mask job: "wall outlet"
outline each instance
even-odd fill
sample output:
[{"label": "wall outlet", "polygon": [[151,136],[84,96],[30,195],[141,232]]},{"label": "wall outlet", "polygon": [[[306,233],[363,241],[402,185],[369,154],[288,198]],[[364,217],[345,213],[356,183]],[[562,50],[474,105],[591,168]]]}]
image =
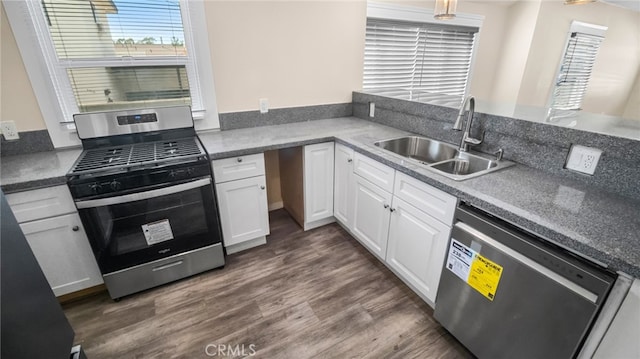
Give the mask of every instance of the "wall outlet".
[{"label": "wall outlet", "polygon": [[595,170],[602,153],[602,151],[598,149],[577,145],[572,145],[565,165],[565,168],[587,174],[591,175],[595,174]]},{"label": "wall outlet", "polygon": [[259,103],[260,113],[264,114],[267,113],[268,113],[269,108],[269,104],[268,99],[264,98],[260,98],[262,99],[259,99]]},{"label": "wall outlet", "polygon": [[374,117],[375,113],[375,103],[373,102],[369,102],[369,117]]},{"label": "wall outlet", "polygon": [[0,128],[4,136],[5,140],[15,140],[19,139],[19,135],[14,121],[6,121],[0,123]]}]

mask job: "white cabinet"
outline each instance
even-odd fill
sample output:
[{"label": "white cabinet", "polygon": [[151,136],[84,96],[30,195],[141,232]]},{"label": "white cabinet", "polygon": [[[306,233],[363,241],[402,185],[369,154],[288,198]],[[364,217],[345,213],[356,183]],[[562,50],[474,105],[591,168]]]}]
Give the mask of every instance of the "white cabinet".
[{"label": "white cabinet", "polygon": [[[386,263],[388,267],[433,307],[457,201],[455,197],[378,162],[359,153],[355,153],[354,159],[353,192],[351,222],[350,229],[355,238],[374,254]],[[336,177],[336,188],[338,182],[345,181]],[[336,216],[340,208],[336,205]],[[340,157],[337,153],[336,160]]]},{"label": "white cabinet", "polygon": [[230,254],[266,243],[266,237],[269,233],[268,207],[265,172],[264,154],[256,154],[216,160],[212,162],[222,230],[223,234],[223,241],[226,251]]},{"label": "white cabinet", "polygon": [[217,184],[216,186],[219,203],[221,224],[223,233],[225,247],[233,245],[257,238],[265,236],[269,233],[268,210],[265,175],[254,177]]},{"label": "white cabinet", "polygon": [[389,209],[391,204],[392,195],[388,192],[358,175],[355,175],[354,194],[354,211],[352,227],[352,232],[356,238],[358,240],[375,255],[384,260],[387,247],[387,243],[390,215],[391,213]]},{"label": "white cabinet", "polygon": [[386,261],[400,276],[431,301],[435,302],[436,294],[451,228],[424,212],[419,210],[396,196],[394,196],[391,208],[393,209],[390,222],[388,244],[386,255]]},{"label": "white cabinet", "polygon": [[16,217],[30,247],[51,287],[55,295],[60,296],[104,283],[87,237],[67,186],[63,185],[15,193],[6,195],[7,200]]},{"label": "white cabinet", "polygon": [[306,230],[320,226],[334,221],[333,212],[334,202],[333,204],[334,194],[334,142],[330,142],[304,146],[304,161],[303,168],[304,180],[304,229]]},{"label": "white cabinet", "polygon": [[354,150],[341,144],[335,144],[334,185],[334,217],[346,227],[350,229],[352,225],[353,207],[353,166]]},{"label": "white cabinet", "polygon": [[78,213],[73,213],[60,216],[23,223],[20,226],[55,295],[60,296],[104,283],[101,274],[97,266]]}]

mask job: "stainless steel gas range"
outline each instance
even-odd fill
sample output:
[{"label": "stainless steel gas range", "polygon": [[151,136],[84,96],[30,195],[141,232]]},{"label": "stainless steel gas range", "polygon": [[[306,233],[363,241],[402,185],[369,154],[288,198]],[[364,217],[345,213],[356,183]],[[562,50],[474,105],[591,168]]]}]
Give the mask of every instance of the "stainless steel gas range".
[{"label": "stainless steel gas range", "polygon": [[219,219],[212,181],[210,160],[195,132],[190,107],[183,106],[74,115],[74,119],[84,150],[67,174],[67,183],[77,207],[110,296],[114,299],[224,265],[224,257]]}]

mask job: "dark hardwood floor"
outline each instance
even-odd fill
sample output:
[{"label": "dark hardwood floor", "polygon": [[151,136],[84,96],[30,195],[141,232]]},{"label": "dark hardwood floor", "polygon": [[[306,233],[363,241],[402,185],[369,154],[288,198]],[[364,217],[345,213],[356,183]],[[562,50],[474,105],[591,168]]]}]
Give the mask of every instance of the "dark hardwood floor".
[{"label": "dark hardwood floor", "polygon": [[229,256],[224,270],[215,270],[127,297],[116,303],[105,293],[64,305],[64,310],[76,333],[76,343],[82,344],[88,358],[185,358],[234,357],[279,358],[466,358],[473,357],[433,319],[431,308],[427,305],[336,223],[304,233],[284,210],[270,213],[271,231],[267,245]]}]

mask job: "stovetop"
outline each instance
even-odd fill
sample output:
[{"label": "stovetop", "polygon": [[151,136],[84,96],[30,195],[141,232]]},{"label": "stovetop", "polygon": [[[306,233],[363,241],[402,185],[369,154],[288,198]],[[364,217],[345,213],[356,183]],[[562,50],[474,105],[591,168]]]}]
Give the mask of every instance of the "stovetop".
[{"label": "stovetop", "polygon": [[206,152],[195,136],[186,138],[110,146],[84,150],[66,176],[73,176],[87,174],[103,174],[103,172],[125,171],[141,167],[145,168],[196,159],[201,156],[206,156]]}]

